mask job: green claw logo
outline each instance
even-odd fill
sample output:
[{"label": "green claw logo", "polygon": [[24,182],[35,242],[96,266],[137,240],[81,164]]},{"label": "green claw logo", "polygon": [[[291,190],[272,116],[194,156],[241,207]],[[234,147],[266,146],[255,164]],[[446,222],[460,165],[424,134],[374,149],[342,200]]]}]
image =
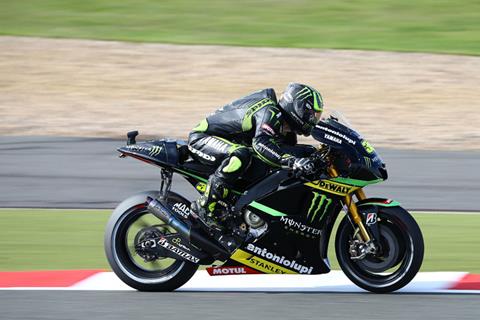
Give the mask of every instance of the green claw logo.
[{"label": "green claw logo", "polygon": [[[327,211],[333,200],[324,195],[318,194],[320,193],[313,192],[314,196],[311,203],[307,216],[307,222],[310,218],[310,223],[313,223],[314,220],[317,215],[320,211],[324,203],[325,203],[322,213],[319,217],[318,220],[320,221],[323,217]],[[319,200],[317,204],[317,199],[319,199]]]},{"label": "green claw logo", "polygon": [[150,152],[149,155],[151,156],[155,156],[159,155],[162,149],[162,147],[158,146],[154,146],[150,148]]},{"label": "green claw logo", "polygon": [[371,167],[372,165],[371,159],[367,157],[364,157],[365,163],[367,167]]},{"label": "green claw logo", "polygon": [[311,91],[308,87],[304,87],[303,89],[296,94],[296,98],[298,99],[305,100],[307,98],[312,96],[312,92]]}]

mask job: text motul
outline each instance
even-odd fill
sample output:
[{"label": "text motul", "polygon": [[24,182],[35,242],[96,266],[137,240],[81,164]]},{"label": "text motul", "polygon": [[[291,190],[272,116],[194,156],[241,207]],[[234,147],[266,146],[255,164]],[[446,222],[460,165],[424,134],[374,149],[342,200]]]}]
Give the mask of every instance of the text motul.
[{"label": "text motul", "polygon": [[222,268],[217,268],[213,269],[212,274],[215,275],[219,275],[224,274],[222,275],[237,274],[247,274],[245,268],[241,267],[226,267]]}]

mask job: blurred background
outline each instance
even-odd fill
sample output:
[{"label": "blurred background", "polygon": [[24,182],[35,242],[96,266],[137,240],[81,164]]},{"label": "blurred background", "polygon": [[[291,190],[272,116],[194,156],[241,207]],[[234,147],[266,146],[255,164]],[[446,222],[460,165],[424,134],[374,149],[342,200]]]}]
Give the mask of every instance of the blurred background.
[{"label": "blurred background", "polygon": [[[262,88],[272,87],[279,93],[291,81],[307,83],[323,93],[327,109],[338,110],[379,150],[389,168],[390,180],[367,189],[367,195],[394,198],[414,212],[426,238],[426,254],[423,271],[457,271],[480,272],[480,258],[478,250],[480,154],[480,2],[473,0],[444,1],[434,0],[278,1],[110,0],[82,1],[64,0],[22,1],[0,0],[0,207],[0,270],[83,269],[109,269],[103,254],[103,229],[112,207],[135,192],[159,188],[158,169],[130,159],[118,160],[116,149],[124,143],[126,131],[140,130],[139,140],[154,137],[186,138],[189,131],[209,113],[232,100]],[[177,178],[175,188],[194,198],[196,194]]]}]

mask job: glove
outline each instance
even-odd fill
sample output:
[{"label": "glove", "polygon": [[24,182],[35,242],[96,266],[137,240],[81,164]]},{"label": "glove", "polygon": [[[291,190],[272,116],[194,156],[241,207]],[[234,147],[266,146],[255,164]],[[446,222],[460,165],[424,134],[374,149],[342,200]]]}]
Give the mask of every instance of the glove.
[{"label": "glove", "polygon": [[284,168],[288,168],[292,169],[301,175],[304,174],[309,174],[314,172],[315,170],[315,163],[309,158],[299,158],[291,156],[282,160],[282,165]]},{"label": "glove", "polygon": [[295,158],[294,162],[292,167],[294,171],[300,172],[304,174],[310,174],[314,172],[315,170],[315,165],[313,161],[309,158]]}]

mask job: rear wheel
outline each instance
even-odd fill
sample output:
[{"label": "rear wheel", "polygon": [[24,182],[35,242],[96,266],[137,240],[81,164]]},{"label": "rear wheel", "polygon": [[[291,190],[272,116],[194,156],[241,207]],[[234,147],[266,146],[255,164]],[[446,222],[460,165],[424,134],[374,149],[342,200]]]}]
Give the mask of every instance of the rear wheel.
[{"label": "rear wheel", "polygon": [[[139,244],[151,239],[177,232],[172,228],[165,224],[153,215],[149,213],[144,203],[139,203],[122,212],[112,215],[107,225],[105,240],[105,251],[110,265],[117,276],[128,285],[140,291],[172,291],[186,283],[194,274],[198,268],[198,265],[181,260],[149,254],[141,249]],[[170,194],[166,202],[184,202],[184,199],[174,194]]]},{"label": "rear wheel", "polygon": [[397,290],[405,286],[412,280],[419,270],[423,260],[424,248],[423,237],[417,223],[407,211],[399,207],[380,208],[377,221],[381,239],[375,239],[382,249],[376,254],[369,254],[361,260],[352,259],[349,249],[356,231],[347,216],[342,220],[337,231],[335,244],[337,259],[342,269],[349,279],[360,287],[369,291],[379,293],[385,293]]}]

